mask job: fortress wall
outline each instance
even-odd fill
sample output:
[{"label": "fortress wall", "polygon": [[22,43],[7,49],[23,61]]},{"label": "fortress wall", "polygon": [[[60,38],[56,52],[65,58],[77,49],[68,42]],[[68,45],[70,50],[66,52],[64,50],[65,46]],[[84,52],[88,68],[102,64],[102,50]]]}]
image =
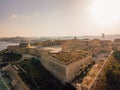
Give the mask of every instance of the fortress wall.
[{"label": "fortress wall", "polygon": [[8,46],[7,48],[8,50],[20,53],[28,53],[28,49],[26,48],[22,48],[18,46]]},{"label": "fortress wall", "polygon": [[92,40],[88,41],[82,40],[71,40],[67,42],[62,45],[62,50],[64,51],[68,51],[83,50],[89,50],[93,53],[97,52],[95,51],[99,52],[103,50],[104,51],[111,51],[113,46],[113,42],[111,41],[104,40],[106,41],[102,40],[104,41],[100,40]]},{"label": "fortress wall", "polygon": [[89,65],[87,64],[91,64],[92,62],[91,58],[92,60],[92,56],[89,56],[85,58],[72,63],[68,65],[67,64],[66,71],[66,80],[69,81],[73,80],[75,77],[76,76],[81,74],[79,73],[83,73],[81,72],[85,70],[84,69]]},{"label": "fortress wall", "polygon": [[65,51],[70,51],[79,50],[85,48],[85,44],[87,44],[79,40],[70,40],[68,41],[64,44],[62,46],[62,50]]},{"label": "fortress wall", "polygon": [[56,46],[61,45],[65,42],[67,41],[65,40],[46,40],[48,41],[43,41],[38,44],[40,45],[38,46],[43,47]]},{"label": "fortress wall", "polygon": [[50,72],[59,80],[63,83],[66,82],[66,67],[63,65],[57,62],[56,63],[56,59],[48,55],[44,54],[42,56],[41,54],[41,59],[40,60],[42,65]]},{"label": "fortress wall", "polygon": [[29,48],[31,49],[28,49],[28,53],[32,55],[34,55],[40,57],[41,55],[41,51],[33,48]]},{"label": "fortress wall", "polygon": [[34,48],[24,48],[17,46],[9,46],[7,49],[11,51],[12,51],[23,54],[31,54],[36,56],[40,56],[41,52],[41,51]]},{"label": "fortress wall", "polygon": [[115,42],[114,47],[112,48],[120,50],[120,42]]},{"label": "fortress wall", "polygon": [[38,50],[34,49],[28,49],[16,47],[9,47],[9,49],[20,53],[25,53],[32,54],[38,56],[40,56],[40,61],[43,66],[52,74],[63,83],[66,82],[68,82],[75,78],[75,76],[80,74],[87,66],[89,64],[92,62],[91,57],[92,56],[89,56],[85,58],[72,63],[67,65],[62,64],[55,58],[51,56],[46,53],[42,53]]},{"label": "fortress wall", "polygon": [[56,62],[57,58],[56,60],[54,57],[47,55],[43,54],[45,55],[41,55],[41,60],[40,60],[42,65],[50,72],[62,82],[65,83],[63,82],[68,82],[74,79],[75,77],[76,76],[80,74],[88,65],[89,64],[93,63],[92,62],[91,58],[93,57],[91,56],[89,56],[85,58],[72,63],[67,65],[63,65],[60,63]]}]

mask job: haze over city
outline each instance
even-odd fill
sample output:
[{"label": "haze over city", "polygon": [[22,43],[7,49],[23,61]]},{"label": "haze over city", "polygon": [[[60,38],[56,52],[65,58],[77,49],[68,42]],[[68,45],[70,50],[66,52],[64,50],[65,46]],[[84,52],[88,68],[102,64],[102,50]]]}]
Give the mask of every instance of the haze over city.
[{"label": "haze over city", "polygon": [[120,10],[120,0],[0,0],[0,90],[120,90]]},{"label": "haze over city", "polygon": [[120,34],[120,11],[119,13],[120,5],[120,1],[118,0],[0,0],[0,37],[22,36],[28,36],[26,37],[33,36],[31,37],[51,36],[72,36],[91,35],[101,35],[101,33],[110,34]]}]

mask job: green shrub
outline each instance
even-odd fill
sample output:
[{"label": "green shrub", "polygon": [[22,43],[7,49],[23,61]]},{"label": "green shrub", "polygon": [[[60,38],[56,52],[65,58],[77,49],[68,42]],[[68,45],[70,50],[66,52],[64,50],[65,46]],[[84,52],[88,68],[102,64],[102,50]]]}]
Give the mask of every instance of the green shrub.
[{"label": "green shrub", "polygon": [[20,60],[22,57],[23,56],[19,53],[9,52],[5,52],[7,53],[3,53],[2,57],[3,55],[3,61],[8,61],[9,62],[10,61],[11,62]]},{"label": "green shrub", "polygon": [[119,50],[115,50],[113,54],[114,58],[117,58],[115,59],[120,60],[120,51]]}]

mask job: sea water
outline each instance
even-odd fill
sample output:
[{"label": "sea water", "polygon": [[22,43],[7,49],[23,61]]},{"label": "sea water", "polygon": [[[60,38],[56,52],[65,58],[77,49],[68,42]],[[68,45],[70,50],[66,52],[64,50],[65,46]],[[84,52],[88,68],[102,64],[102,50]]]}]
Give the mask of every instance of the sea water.
[{"label": "sea water", "polygon": [[16,43],[4,42],[0,42],[0,51],[7,48],[8,46],[12,46],[17,45],[20,43]]}]

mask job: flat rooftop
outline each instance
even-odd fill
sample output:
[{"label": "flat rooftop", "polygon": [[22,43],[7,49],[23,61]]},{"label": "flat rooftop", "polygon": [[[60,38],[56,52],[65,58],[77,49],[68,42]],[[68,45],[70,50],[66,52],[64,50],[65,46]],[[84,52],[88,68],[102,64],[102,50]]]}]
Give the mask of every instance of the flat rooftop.
[{"label": "flat rooftop", "polygon": [[81,59],[86,57],[90,55],[91,54],[87,51],[84,51],[83,50],[79,51],[66,52],[52,53],[51,52],[51,56],[52,56],[64,64],[69,64],[73,62]]}]

